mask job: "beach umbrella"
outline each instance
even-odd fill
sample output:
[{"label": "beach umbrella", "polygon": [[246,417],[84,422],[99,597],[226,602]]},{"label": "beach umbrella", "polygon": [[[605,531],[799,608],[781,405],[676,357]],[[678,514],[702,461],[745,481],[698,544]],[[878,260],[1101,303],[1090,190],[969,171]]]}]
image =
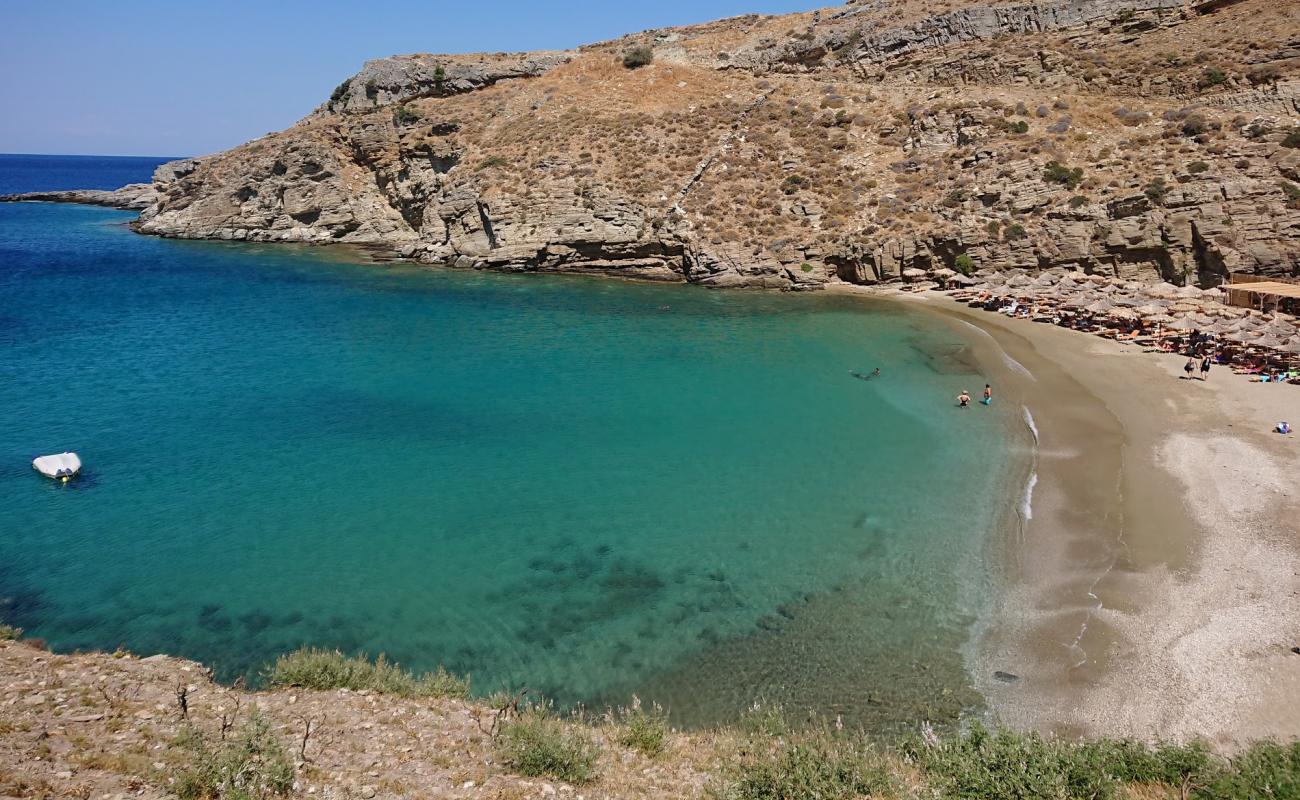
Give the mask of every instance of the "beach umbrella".
[{"label": "beach umbrella", "polygon": [[948,268],[941,268],[933,270],[932,274],[934,278],[950,278],[956,275],[956,271]]},{"label": "beach umbrella", "polygon": [[1151,286],[1146,290],[1149,296],[1160,298],[1169,298],[1177,296],[1176,288],[1164,283],[1159,283]]},{"label": "beach umbrella", "polygon": [[1250,346],[1272,349],[1279,349],[1287,343],[1283,340],[1274,336],[1262,336],[1250,342]]},{"label": "beach umbrella", "polygon": [[1299,337],[1284,344],[1277,349],[1290,354],[1300,355],[1300,337]]},{"label": "beach umbrella", "polygon": [[1173,322],[1175,318],[1166,314],[1155,314],[1154,315],[1143,317],[1147,323],[1161,324],[1163,325]]},{"label": "beach umbrella", "polygon": [[1258,338],[1255,334],[1245,331],[1236,330],[1238,331],[1231,331],[1223,336],[1230,341],[1243,344],[1250,344]]},{"label": "beach umbrella", "polygon": [[1174,294],[1179,297],[1195,299],[1201,298],[1202,294],[1201,290],[1193,286],[1184,286],[1175,288]]},{"label": "beach umbrella", "polygon": [[1166,326],[1168,330],[1188,331],[1195,330],[1203,326],[1191,320],[1186,318],[1182,318],[1174,321]]},{"label": "beach umbrella", "polygon": [[1086,306],[1084,310],[1094,314],[1106,312],[1112,309],[1114,306],[1111,302],[1105,299],[1100,299]]},{"label": "beach umbrella", "polygon": [[1111,299],[1115,305],[1129,307],[1135,307],[1142,303],[1142,299],[1136,296],[1130,295],[1113,296]]},{"label": "beach umbrella", "polygon": [[1201,308],[1199,305],[1188,302],[1178,302],[1171,307],[1171,310],[1175,313],[1187,313],[1197,311]]},{"label": "beach umbrella", "polygon": [[1024,274],[1014,274],[1007,280],[1006,285],[1010,287],[1017,288],[1027,286],[1033,282]]},{"label": "beach umbrella", "polygon": [[1164,313],[1166,307],[1149,302],[1135,308],[1137,313],[1145,317],[1159,315]]},{"label": "beach umbrella", "polygon": [[1119,320],[1131,321],[1138,319],[1138,314],[1131,309],[1125,308],[1112,308],[1106,315],[1112,318]]},{"label": "beach umbrella", "polygon": [[925,277],[927,273],[923,270],[915,268],[907,268],[902,271],[902,277],[906,279],[912,279]]}]

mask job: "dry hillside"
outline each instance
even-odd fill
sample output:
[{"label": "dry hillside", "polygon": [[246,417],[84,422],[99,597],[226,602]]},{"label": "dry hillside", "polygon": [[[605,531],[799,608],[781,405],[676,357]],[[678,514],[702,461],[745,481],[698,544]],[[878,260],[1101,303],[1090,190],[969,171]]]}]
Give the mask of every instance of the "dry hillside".
[{"label": "dry hillside", "polygon": [[692,27],[654,30],[566,52],[456,56],[414,55],[372,60],[300,124],[226,152],[160,169],[157,201],[142,212],[141,231],[168,236],[367,244],[425,262],[502,269],[595,271],[721,286],[816,287],[828,281],[873,282],[897,278],[904,269],[951,266],[963,252],[978,266],[1071,268],[1213,286],[1230,270],[1297,275],[1300,236],[1300,6],[1288,0],[1057,0],[1038,3],[878,0],[802,14],[740,17]]}]

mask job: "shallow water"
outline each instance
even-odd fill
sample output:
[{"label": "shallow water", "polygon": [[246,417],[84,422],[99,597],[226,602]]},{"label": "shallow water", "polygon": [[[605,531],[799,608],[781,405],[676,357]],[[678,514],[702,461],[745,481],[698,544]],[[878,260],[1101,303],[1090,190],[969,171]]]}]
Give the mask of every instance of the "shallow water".
[{"label": "shallow water", "polygon": [[[1018,500],[1009,432],[1024,429],[1016,407],[953,409],[952,396],[982,381],[962,332],[910,309],[853,298],[720,292],[593,279],[485,274],[354,263],[342,252],[294,247],[171,241],[137,236],[124,227],[131,214],[95,208],[0,204],[0,615],[60,649],[125,647],[201,658],[225,678],[255,673],[275,654],[307,643],[387,655],[415,669],[445,665],[471,675],[477,692],[524,686],[570,705],[661,699],[689,724],[730,719],[756,698],[878,726],[923,715],[940,719],[978,702],[962,669],[960,647],[988,592],[981,545],[999,513]],[[32,456],[68,449],[80,452],[87,472],[66,487],[43,479],[28,467]]]}]

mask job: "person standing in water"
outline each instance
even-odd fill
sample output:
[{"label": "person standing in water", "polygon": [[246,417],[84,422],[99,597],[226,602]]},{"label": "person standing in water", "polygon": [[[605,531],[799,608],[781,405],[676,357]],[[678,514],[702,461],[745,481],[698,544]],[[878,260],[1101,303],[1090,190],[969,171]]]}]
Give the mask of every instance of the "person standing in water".
[{"label": "person standing in water", "polygon": [[992,392],[990,383],[985,385],[982,402],[986,406],[990,406],[992,399]]},{"label": "person standing in water", "polygon": [[971,399],[967,390],[963,390],[958,396],[957,399],[960,408],[964,409],[969,407],[969,403]]}]

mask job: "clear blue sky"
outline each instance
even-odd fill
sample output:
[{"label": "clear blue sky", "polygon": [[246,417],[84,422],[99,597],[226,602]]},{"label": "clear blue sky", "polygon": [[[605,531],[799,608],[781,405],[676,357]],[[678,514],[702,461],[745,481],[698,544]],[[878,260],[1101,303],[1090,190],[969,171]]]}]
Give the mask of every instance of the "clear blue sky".
[{"label": "clear blue sky", "polygon": [[217,151],[293,123],[325,99],[333,87],[358,70],[365,60],[395,53],[562,49],[640,30],[750,13],[782,13],[834,4],[834,0],[665,0],[637,3],[614,0],[448,2],[391,0],[350,3],[337,0],[234,0],[230,2],[74,0],[12,0],[0,10],[0,152],[147,155],[195,155]]}]

